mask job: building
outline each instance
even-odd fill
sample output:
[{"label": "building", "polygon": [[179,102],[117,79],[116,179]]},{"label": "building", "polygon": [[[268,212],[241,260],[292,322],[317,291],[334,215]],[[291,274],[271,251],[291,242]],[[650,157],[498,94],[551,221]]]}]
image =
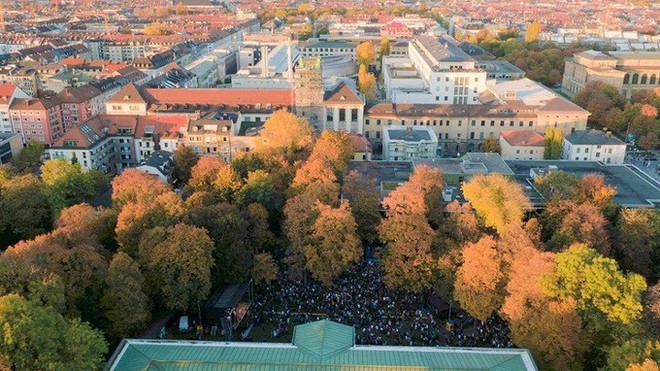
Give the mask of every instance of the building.
[{"label": "building", "polygon": [[174,166],[173,153],[167,151],[159,150],[150,155],[147,160],[137,166],[136,169],[146,174],[154,176],[163,182],[167,183],[171,180],[172,172]]},{"label": "building", "polygon": [[0,133],[12,133],[12,125],[10,116],[9,112],[9,108],[13,102],[17,98],[28,98],[30,97],[17,86],[5,84],[6,85],[0,85]]},{"label": "building", "polygon": [[0,164],[10,163],[12,159],[16,157],[23,148],[23,144],[21,136],[17,133],[0,133]]},{"label": "building", "polygon": [[381,28],[380,35],[384,37],[397,39],[400,38],[411,38],[414,34],[413,30],[402,23],[397,21],[393,21],[386,25]]},{"label": "building", "polygon": [[499,140],[500,154],[504,160],[542,160],[544,156],[545,143],[544,136],[532,130],[509,130],[500,133]]},{"label": "building", "polygon": [[560,128],[564,136],[575,130],[585,130],[589,112],[556,94],[537,82],[525,79],[488,84],[488,90],[480,95],[480,105],[431,104],[403,104],[381,103],[368,106],[365,110],[364,135],[374,146],[376,152],[382,141],[381,135],[383,126],[401,125],[406,126],[429,126],[437,136],[441,152],[448,157],[467,152],[479,151],[484,140],[490,136],[498,138],[501,132],[509,130],[532,130],[544,134],[548,127]]},{"label": "building", "polygon": [[354,152],[353,161],[372,161],[372,150],[371,143],[365,138],[361,135],[357,134],[350,134],[351,143],[353,147]]},{"label": "building", "polygon": [[363,130],[364,100],[356,90],[344,82],[340,82],[335,88],[325,94],[323,104],[325,108],[325,117],[324,124],[322,128],[335,131],[344,131],[361,134]]},{"label": "building", "polygon": [[382,159],[388,161],[395,161],[415,159],[432,159],[436,157],[438,146],[438,140],[433,130],[427,127],[420,126],[416,127],[392,126],[390,127],[383,127],[383,146]]},{"label": "building", "polygon": [[626,144],[622,141],[611,135],[611,132],[605,132],[593,129],[582,130],[576,131],[564,137],[562,158],[567,160],[584,161],[597,161],[609,164],[620,164],[624,162],[626,148]]},{"label": "building", "polygon": [[199,156],[216,156],[221,158],[227,163],[231,162],[231,134],[233,121],[227,120],[220,120],[200,119],[200,120],[190,120],[182,141],[183,145],[192,148],[193,152]]},{"label": "building", "polygon": [[12,131],[21,134],[24,143],[32,141],[40,142],[49,145],[53,143],[64,134],[64,127],[62,121],[60,106],[58,102],[52,99],[40,98],[15,98],[9,108],[9,112],[12,124]]},{"label": "building", "polygon": [[193,369],[216,369],[235,370],[239,369],[300,370],[314,370],[337,369],[349,370],[406,369],[418,369],[422,370],[441,369],[535,371],[537,367],[529,351],[524,349],[457,348],[441,347],[375,346],[357,345],[355,339],[355,328],[327,320],[323,320],[295,326],[292,343],[266,343],[169,340],[122,340],[105,367],[110,371],[142,370],[151,367],[172,369],[184,366]]},{"label": "building", "polygon": [[660,87],[660,52],[656,51],[621,52],[602,52],[589,50],[576,54],[572,57],[566,59],[565,68],[562,84],[562,91],[572,96],[583,90],[588,83],[598,81],[614,86],[623,95],[629,98],[636,92],[642,90],[652,90]]},{"label": "building", "polygon": [[444,39],[440,39],[430,36],[417,36],[409,42],[408,57],[383,57],[383,76],[386,88],[386,98],[394,103],[425,104],[442,104],[473,105],[480,104],[479,97],[486,89],[487,72],[479,67],[476,60],[470,56],[459,47]]},{"label": "building", "polygon": [[357,44],[343,41],[313,41],[300,45],[301,57],[316,57],[339,56],[337,55],[346,56],[356,60],[356,54]]}]

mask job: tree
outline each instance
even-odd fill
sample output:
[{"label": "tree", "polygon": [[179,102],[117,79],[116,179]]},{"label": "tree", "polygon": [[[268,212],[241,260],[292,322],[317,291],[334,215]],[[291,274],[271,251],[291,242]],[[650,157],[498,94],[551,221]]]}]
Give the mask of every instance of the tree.
[{"label": "tree", "polygon": [[336,132],[337,131],[324,130],[316,141],[308,161],[316,160],[320,160],[332,169],[337,179],[341,181],[345,174],[349,162],[354,156],[354,150],[351,138],[348,133],[342,131]]},{"label": "tree", "polygon": [[653,150],[657,148],[660,144],[660,142],[658,138],[658,135],[654,132],[650,132],[645,135],[639,138],[638,143],[639,147],[646,150]]},{"label": "tree", "polygon": [[378,230],[380,240],[387,245],[381,261],[385,274],[385,283],[392,288],[404,288],[414,292],[418,292],[430,286],[432,278],[431,271],[434,264],[431,252],[431,246],[433,238],[433,231],[428,223],[426,206],[423,192],[408,181],[393,191],[383,202],[383,207],[387,210],[386,217],[381,223]]},{"label": "tree", "polygon": [[[237,192],[244,186],[239,176],[236,172],[233,167],[226,166],[218,169],[216,177],[213,183],[213,192],[216,193],[221,201],[229,202],[234,201]],[[259,169],[258,171],[263,171]]]},{"label": "tree", "polygon": [[53,369],[101,369],[104,359],[104,355],[108,346],[103,337],[98,331],[94,330],[86,323],[82,323],[78,320],[67,320],[52,308],[42,307],[26,300],[18,295],[7,295],[0,298],[0,323],[3,323],[3,335],[0,339],[0,363],[10,369],[28,370]]},{"label": "tree", "polygon": [[463,263],[457,272],[454,288],[454,297],[460,304],[462,308],[476,318],[484,321],[501,306],[504,298],[503,290],[504,276],[501,271],[503,263],[498,253],[496,241],[491,236],[487,236],[475,243],[468,243],[463,249]]},{"label": "tree", "polygon": [[109,329],[115,336],[124,337],[133,335],[139,330],[146,326],[150,317],[150,309],[148,297],[144,292],[145,281],[138,264],[129,256],[122,252],[118,252],[113,258],[108,269],[106,280],[107,288],[101,304],[105,309],[105,315],[110,323]]},{"label": "tree", "polygon": [[123,205],[130,201],[148,204],[152,202],[161,194],[169,191],[169,186],[156,178],[148,175],[136,169],[126,169],[118,176],[113,179],[112,184],[112,197],[113,205],[116,209],[120,210]]},{"label": "tree", "polygon": [[258,203],[262,205],[271,212],[275,212],[281,208],[283,201],[283,196],[280,191],[276,189],[270,176],[268,173],[262,170],[257,170],[253,172],[250,172],[244,186],[236,194],[236,203],[246,208],[249,204]]},{"label": "tree", "polygon": [[609,321],[628,325],[639,318],[642,310],[641,295],[646,288],[646,283],[643,277],[633,273],[623,274],[618,268],[616,261],[602,256],[595,250],[584,244],[574,244],[567,250],[556,255],[556,267],[553,273],[544,284],[546,289],[551,296],[563,300],[570,297],[576,300],[577,308],[588,316],[600,313]]},{"label": "tree", "polygon": [[257,152],[279,151],[288,150],[297,151],[309,147],[312,143],[312,130],[308,121],[284,110],[280,110],[272,114],[265,122],[256,145]]},{"label": "tree", "polygon": [[178,2],[175,9],[175,13],[178,15],[187,15],[188,13],[188,9],[182,1]]},{"label": "tree", "polygon": [[[625,370],[635,370],[635,367],[629,368],[634,364],[640,364],[645,363],[645,360],[660,359],[660,341],[652,341],[644,339],[631,339],[610,347],[607,356],[607,364],[604,369],[608,371]],[[654,370],[654,368],[637,368],[644,371]],[[655,370],[659,369],[655,364]]]},{"label": "tree", "polygon": [[544,159],[552,160],[561,158],[563,149],[563,136],[561,130],[562,129],[549,127],[546,130],[544,144],[545,142],[544,153]]},{"label": "tree", "polygon": [[642,362],[630,364],[626,370],[627,371],[656,371],[660,369],[660,365],[657,361],[647,358]]},{"label": "tree", "polygon": [[376,88],[376,80],[375,76],[371,73],[367,72],[367,65],[361,64],[359,68],[358,75],[358,87],[359,91],[363,94],[367,100],[371,100],[375,98]]},{"label": "tree", "polygon": [[332,285],[334,279],[348,268],[350,264],[359,260],[362,255],[362,247],[356,231],[357,225],[352,215],[347,202],[343,202],[337,209],[317,201],[315,207],[319,210],[319,214],[312,228],[312,242],[304,248],[306,267],[314,278],[327,286]]},{"label": "tree", "polygon": [[579,180],[576,197],[577,201],[582,203],[587,202],[591,202],[600,208],[603,209],[611,205],[611,201],[616,194],[616,190],[612,187],[606,184],[604,176],[601,174],[591,173],[585,175]]},{"label": "tree", "polygon": [[[626,117],[624,116],[637,115],[638,109],[631,111],[634,107],[626,107],[626,100],[619,92],[617,88],[600,82],[589,82],[582,91],[578,92],[573,99],[574,102],[592,114],[589,118],[589,122],[602,127],[607,124],[609,128],[621,129],[625,129],[625,122],[632,120],[632,117]],[[620,112],[625,109],[627,112]],[[616,122],[616,127],[612,126]],[[621,115],[625,117],[618,117]]]},{"label": "tree", "polygon": [[382,62],[382,56],[386,56],[390,55],[391,49],[389,38],[385,37],[382,37],[380,41],[380,58]]},{"label": "tree", "polygon": [[154,22],[144,27],[143,31],[145,35],[151,36],[164,35],[169,34],[172,32],[166,28],[165,25],[159,22]]},{"label": "tree", "polygon": [[442,197],[442,192],[445,184],[442,173],[439,169],[426,165],[420,165],[415,167],[415,169],[408,182],[409,186],[416,188],[424,195],[424,202],[426,209],[426,214],[429,224],[433,227],[437,227],[441,222],[443,210]]},{"label": "tree", "polygon": [[107,181],[104,175],[97,171],[91,171],[83,173],[81,166],[78,164],[73,164],[63,159],[47,160],[41,167],[42,178],[45,185],[45,192],[49,200],[52,212],[56,215],[64,208],[82,202],[91,201],[92,197],[102,188],[107,187]]},{"label": "tree", "polygon": [[25,239],[33,238],[39,234],[43,233],[49,228],[50,220],[50,211],[47,200],[44,194],[44,190],[43,185],[36,176],[30,174],[16,177],[4,183],[0,189],[0,218],[9,228],[10,233],[17,237]]},{"label": "tree", "polygon": [[284,209],[285,220],[284,223],[284,229],[289,243],[289,247],[286,252],[287,256],[286,260],[294,277],[302,277],[306,265],[304,253],[304,248],[312,243],[313,226],[318,216],[318,208],[314,207],[318,199],[314,193],[310,192],[304,192],[288,199],[285,204]]},{"label": "tree", "polygon": [[484,152],[495,152],[493,153],[499,152],[500,149],[499,144],[497,140],[494,136],[491,135],[487,138],[486,138],[482,144],[481,149]]},{"label": "tree", "polygon": [[277,279],[278,270],[279,270],[271,254],[267,253],[257,253],[254,258],[254,265],[252,269],[252,277],[256,284],[265,283],[267,284]]},{"label": "tree", "polygon": [[16,169],[20,172],[27,167],[36,165],[40,163],[45,149],[44,143],[31,141],[20,151],[17,157],[13,159],[13,164]]},{"label": "tree", "polygon": [[541,26],[538,20],[534,20],[533,22],[528,25],[525,34],[525,42],[531,43],[539,40],[540,34]]},{"label": "tree", "polygon": [[248,246],[252,247],[255,253],[271,248],[275,243],[275,237],[269,228],[268,211],[263,205],[256,203],[252,203],[243,211],[244,217],[248,224],[247,233]]},{"label": "tree", "polygon": [[174,178],[178,184],[184,185],[190,180],[193,167],[196,165],[199,159],[192,149],[193,148],[181,145],[177,147],[173,157],[174,166],[173,169],[173,174]]},{"label": "tree", "polygon": [[506,230],[511,224],[520,224],[527,210],[531,207],[530,202],[519,185],[500,174],[492,174],[488,175],[476,175],[467,183],[463,184],[463,192],[465,196],[470,202],[478,214],[483,220],[486,226],[494,228],[500,234]]},{"label": "tree", "polygon": [[600,209],[591,203],[583,203],[568,212],[555,232],[549,244],[555,251],[560,251],[575,243],[584,243],[600,252],[601,254],[610,256],[611,252],[611,248],[606,227],[608,223]]},{"label": "tree", "polygon": [[660,232],[652,223],[650,211],[643,209],[625,209],[620,213],[616,224],[615,245],[617,255],[623,269],[633,271],[646,277],[650,277],[652,273],[652,256],[654,249],[660,249]]},{"label": "tree", "polygon": [[660,281],[653,286],[649,287],[644,297],[644,322],[647,326],[648,331],[653,338],[660,338]]},{"label": "tree", "polygon": [[203,191],[209,192],[214,190],[214,183],[220,171],[229,167],[224,161],[217,157],[213,156],[202,156],[199,160],[193,167],[191,171],[191,175],[188,184],[193,190],[198,192]]},{"label": "tree", "polygon": [[182,224],[178,224],[166,230],[162,227],[157,227],[145,235],[140,244],[141,255],[147,258],[146,264],[148,276],[152,283],[152,287],[159,289],[160,295],[153,293],[160,298],[160,303],[169,309],[185,311],[190,307],[207,298],[211,288],[211,270],[213,263],[212,252],[214,248],[213,242],[205,229]]},{"label": "tree", "polygon": [[370,41],[366,41],[357,46],[356,51],[356,57],[358,64],[368,66],[376,60],[376,51],[374,45]]},{"label": "tree", "polygon": [[371,243],[375,242],[377,238],[377,227],[381,220],[380,209],[380,196],[377,188],[375,179],[353,170],[344,180],[343,191],[343,197],[350,202],[352,215],[357,223],[357,231],[362,240]]}]

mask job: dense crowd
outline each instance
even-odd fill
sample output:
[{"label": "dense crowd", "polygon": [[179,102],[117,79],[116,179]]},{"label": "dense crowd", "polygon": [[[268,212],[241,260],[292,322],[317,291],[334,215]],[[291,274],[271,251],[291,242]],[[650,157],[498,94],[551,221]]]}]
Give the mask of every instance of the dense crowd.
[{"label": "dense crowd", "polygon": [[426,309],[428,305],[425,295],[397,290],[388,289],[383,282],[383,272],[375,262],[361,262],[337,280],[334,287],[325,287],[313,280],[303,281],[291,279],[286,270],[281,270],[276,283],[257,291],[249,322],[254,326],[263,328],[270,324],[275,325],[270,336],[277,337],[285,334],[293,325],[321,319],[328,319],[356,327],[356,344],[385,345],[432,346],[467,346],[512,347],[505,322],[495,316],[482,323],[459,311],[452,319],[453,329],[448,331],[445,326],[447,318],[436,318]]}]

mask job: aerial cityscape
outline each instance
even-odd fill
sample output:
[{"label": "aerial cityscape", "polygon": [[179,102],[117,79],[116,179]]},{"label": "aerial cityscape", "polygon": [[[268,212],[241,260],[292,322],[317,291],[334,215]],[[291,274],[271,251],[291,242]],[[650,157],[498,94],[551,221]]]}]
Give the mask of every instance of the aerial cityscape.
[{"label": "aerial cityscape", "polygon": [[0,370],[551,370],[660,371],[660,0],[546,1],[468,1],[99,0],[0,0]]}]

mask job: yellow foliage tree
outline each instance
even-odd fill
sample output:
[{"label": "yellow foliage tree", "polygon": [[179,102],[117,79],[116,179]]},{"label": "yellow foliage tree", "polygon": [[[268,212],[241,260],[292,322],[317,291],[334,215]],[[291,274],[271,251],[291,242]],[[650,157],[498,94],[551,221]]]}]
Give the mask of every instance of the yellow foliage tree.
[{"label": "yellow foliage tree", "polygon": [[356,49],[356,55],[358,63],[361,64],[368,65],[374,62],[376,58],[376,51],[374,46],[369,40],[360,44]]},{"label": "yellow foliage tree", "polygon": [[535,42],[539,40],[540,34],[541,26],[537,19],[533,21],[533,22],[528,25],[525,35],[525,41],[528,42]]},{"label": "yellow foliage tree", "polygon": [[143,31],[145,35],[153,36],[158,35],[164,35],[170,33],[170,32],[162,23],[158,22],[154,22],[149,25],[145,26]]},{"label": "yellow foliage tree", "polygon": [[367,67],[365,64],[361,64],[359,69],[358,76],[358,87],[359,91],[363,94],[367,100],[374,99],[375,97],[376,84],[376,80],[375,76],[371,73],[367,72]]}]

